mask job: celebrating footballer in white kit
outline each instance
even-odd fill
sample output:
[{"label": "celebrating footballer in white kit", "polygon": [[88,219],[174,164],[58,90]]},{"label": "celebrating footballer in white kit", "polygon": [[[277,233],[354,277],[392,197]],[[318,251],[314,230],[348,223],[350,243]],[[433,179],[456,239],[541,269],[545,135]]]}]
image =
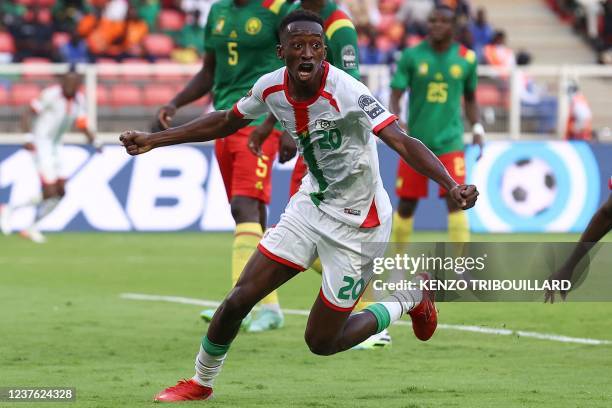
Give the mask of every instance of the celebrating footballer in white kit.
[{"label": "celebrating footballer in white kit", "polygon": [[[31,152],[42,184],[42,194],[32,198],[26,202],[13,205],[5,205],[0,212],[0,226],[4,235],[11,233],[10,216],[13,211],[22,207],[37,206],[35,221],[27,228],[21,231],[21,235],[37,243],[42,243],[46,240],[40,231],[38,226],[42,219],[56,207],[65,193],[65,176],[62,166],[61,150],[63,143],[63,136],[74,126],[84,133],[89,141],[99,150],[101,146],[88,128],[86,113],[86,102],[83,94],[78,89],[81,83],[81,76],[71,67],[68,73],[61,76],[60,83],[43,89],[39,96],[31,101],[29,108],[24,115],[22,122],[23,131],[29,132],[24,147]],[[31,115],[36,115],[31,127],[29,122]]]},{"label": "celebrating footballer in white kit", "polygon": [[435,332],[437,316],[431,292],[393,294],[357,313],[351,313],[354,305],[368,283],[367,272],[361,268],[374,254],[364,254],[360,244],[387,242],[390,232],[391,206],[380,179],[374,132],[412,166],[445,187],[459,206],[464,209],[474,206],[478,193],[474,186],[458,185],[450,176],[440,161],[419,141],[406,135],[389,112],[375,99],[363,84],[325,62],[323,22],[319,16],[308,11],[298,10],[287,15],[280,24],[278,54],[285,62],[286,67],[265,75],[256,82],[252,90],[230,110],[209,113],[185,125],[153,134],[135,131],[124,132],[120,138],[129,155],[143,154],[154,148],[182,143],[213,140],[230,135],[268,111],[275,115],[294,139],[308,167],[308,172],[298,193],[293,195],[279,223],[265,235],[256,252],[250,258],[236,284],[216,311],[196,357],[194,377],[162,391],[154,399],[160,402],[211,399],[213,382],[220,372],[231,343],[237,334],[242,320],[261,299],[308,267],[316,256],[320,256],[324,271],[321,289],[309,314],[305,337],[309,348],[314,354],[329,355],[347,350],[386,328],[405,313],[411,316],[415,335],[422,340],[428,340]]}]

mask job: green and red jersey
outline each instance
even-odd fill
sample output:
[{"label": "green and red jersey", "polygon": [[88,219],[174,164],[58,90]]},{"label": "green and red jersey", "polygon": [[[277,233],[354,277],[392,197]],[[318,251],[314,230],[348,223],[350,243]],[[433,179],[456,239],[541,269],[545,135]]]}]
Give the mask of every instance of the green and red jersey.
[{"label": "green and red jersey", "polygon": [[428,41],[424,41],[417,46],[404,50],[391,83],[391,88],[402,90],[409,89],[408,128],[410,135],[420,140],[437,155],[464,150],[463,136],[464,130],[461,108],[461,99],[465,91],[474,92],[477,86],[477,65],[476,56],[474,52],[457,43],[453,43],[447,51],[440,53],[433,50]]},{"label": "green and red jersey", "polygon": [[[339,9],[333,0],[327,0],[320,14],[324,22],[325,38],[328,49],[327,60],[336,67],[346,72],[360,81],[359,64],[359,56],[357,40],[357,33],[353,23],[346,13]],[[301,2],[297,2],[287,8],[287,13],[295,10],[301,8]]]},{"label": "green and red jersey", "polygon": [[213,4],[210,11],[205,29],[205,52],[215,53],[215,70],[213,92],[214,107],[218,110],[224,110],[231,109],[234,104],[247,93],[261,76],[277,69],[283,65],[282,61],[277,58],[275,46],[278,42],[278,28],[286,8],[285,0],[251,0],[244,6],[240,7],[236,6],[233,0],[221,0]]}]

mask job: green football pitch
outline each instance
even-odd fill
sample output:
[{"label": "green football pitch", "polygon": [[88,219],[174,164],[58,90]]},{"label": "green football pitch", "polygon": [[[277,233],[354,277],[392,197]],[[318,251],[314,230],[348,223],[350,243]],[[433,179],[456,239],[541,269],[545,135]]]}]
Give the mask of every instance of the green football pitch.
[{"label": "green football pitch", "polygon": [[[231,234],[93,234],[50,234],[47,245],[35,245],[14,236],[0,239],[0,387],[76,387],[77,397],[74,403],[55,403],[49,406],[84,407],[151,407],[154,393],[193,373],[193,360],[206,326],[199,318],[200,305],[127,299],[120,295],[130,293],[219,301],[228,290],[231,241]],[[374,351],[350,351],[326,358],[311,354],[303,340],[306,317],[288,313],[285,329],[261,334],[241,334],[232,345],[226,364],[217,382],[214,401],[196,404],[218,407],[612,407],[612,303],[447,303],[439,304],[442,327],[428,343],[418,342],[407,325],[392,326],[393,347]],[[303,272],[279,291],[283,308],[308,310],[318,293],[321,278],[313,272]],[[474,240],[551,241],[574,241],[575,235],[479,236]],[[519,331],[608,341],[598,344],[583,344],[523,336]],[[458,325],[513,331],[509,335],[457,330]],[[418,234],[417,240],[445,239],[443,234]],[[0,402],[0,406],[37,407],[41,404]]]}]

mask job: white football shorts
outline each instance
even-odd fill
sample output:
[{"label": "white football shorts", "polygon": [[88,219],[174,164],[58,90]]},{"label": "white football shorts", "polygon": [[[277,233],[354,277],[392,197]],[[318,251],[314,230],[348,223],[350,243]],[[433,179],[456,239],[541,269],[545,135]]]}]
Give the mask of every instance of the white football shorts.
[{"label": "white football shorts", "polygon": [[[315,206],[308,195],[297,192],[291,199],[275,228],[268,229],[259,245],[260,252],[272,259],[298,270],[306,270],[319,256],[323,269],[320,295],[327,306],[338,311],[351,311],[357,302],[372,276],[371,267],[374,258],[383,256],[391,232],[392,216],[380,220],[380,225],[372,228],[361,228],[350,226],[328,215]],[[361,245],[365,243],[380,243],[376,245],[368,245],[364,251]]]}]

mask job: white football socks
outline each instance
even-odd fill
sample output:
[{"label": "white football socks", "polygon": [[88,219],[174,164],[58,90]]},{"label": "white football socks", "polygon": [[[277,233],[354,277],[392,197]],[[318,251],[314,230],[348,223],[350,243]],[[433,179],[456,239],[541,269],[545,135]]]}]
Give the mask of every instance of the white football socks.
[{"label": "white football socks", "polygon": [[195,369],[196,373],[193,379],[201,385],[212,388],[215,378],[219,375],[224,361],[228,353],[216,356],[214,356],[208,353],[200,345],[200,350],[195,360]]}]

